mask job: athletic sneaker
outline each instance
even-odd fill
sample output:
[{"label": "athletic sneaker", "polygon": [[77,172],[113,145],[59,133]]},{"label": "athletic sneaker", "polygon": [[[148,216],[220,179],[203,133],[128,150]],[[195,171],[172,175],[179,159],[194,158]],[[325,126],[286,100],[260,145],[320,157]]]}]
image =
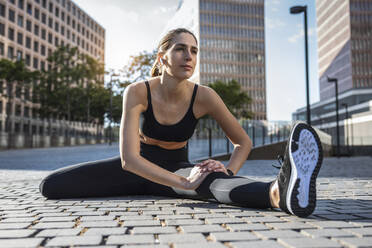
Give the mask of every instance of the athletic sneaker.
[{"label": "athletic sneaker", "polygon": [[278,182],[280,198],[279,205],[282,210],[288,213],[301,217],[307,217],[314,211],[316,204],[316,179],[322,163],[323,155],[320,139],[312,127],[302,122],[297,122],[292,129],[287,144],[283,162],[279,174],[277,178]]}]

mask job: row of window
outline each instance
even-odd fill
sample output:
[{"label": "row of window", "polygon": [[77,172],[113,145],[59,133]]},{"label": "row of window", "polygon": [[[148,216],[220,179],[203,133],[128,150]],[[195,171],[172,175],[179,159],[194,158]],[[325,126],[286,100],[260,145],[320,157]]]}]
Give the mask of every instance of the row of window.
[{"label": "row of window", "polygon": [[245,65],[229,64],[223,64],[205,63],[201,63],[200,66],[200,72],[203,73],[209,73],[230,74],[245,74],[259,76],[263,76],[265,71],[263,66],[249,66]]},{"label": "row of window", "polygon": [[[65,35],[65,28],[68,37],[70,36],[70,32],[73,33],[68,27],[70,24],[70,20],[68,16],[67,20],[67,24],[66,29],[63,24],[61,24],[57,21],[53,21],[53,18],[51,16],[47,18],[46,14],[42,12],[41,19],[42,23],[49,26],[49,28],[53,29],[57,32],[59,32],[63,35]],[[83,27],[80,26],[80,23],[75,24],[75,20],[72,20],[72,28],[74,29],[84,37],[84,36],[92,42],[93,42],[100,47],[104,48],[104,43],[91,32]],[[15,11],[9,8],[8,13],[8,19],[19,26],[23,28],[25,26],[27,31],[32,32],[32,21],[26,18],[26,23],[24,25],[25,19],[22,15],[18,14],[16,23],[16,18]],[[34,23],[34,31],[35,35],[39,35],[40,28],[45,34],[45,29],[41,29],[38,24]],[[35,15],[35,19],[39,20],[39,14]],[[5,5],[4,8],[4,16],[5,18]],[[39,12],[34,11],[38,14]]]},{"label": "row of window", "polygon": [[369,79],[363,78],[357,78],[359,79],[355,79],[354,82],[355,87],[361,88],[366,87],[372,87],[372,80],[370,77]]},{"label": "row of window", "polygon": [[363,66],[359,64],[360,65],[353,66],[353,74],[355,75],[371,77],[372,80],[372,67],[370,65],[372,64],[372,60],[369,65],[370,66]]},{"label": "row of window", "polygon": [[354,1],[350,1],[350,10],[353,11],[372,11],[372,2],[369,0],[360,1],[352,0]]},{"label": "row of window", "polygon": [[223,61],[231,61],[236,62],[253,63],[264,64],[264,56],[261,54],[245,52],[245,53],[240,52],[220,51],[214,51],[202,50],[200,54],[200,59],[206,60]]},{"label": "row of window", "polygon": [[[264,15],[264,1],[262,0],[248,1],[243,2],[246,4],[237,4],[229,2],[214,2],[213,0],[207,1],[202,0],[204,1],[200,1],[200,10],[218,11],[221,12],[225,13],[244,14],[249,14]],[[256,5],[258,4],[263,4],[261,5]],[[251,2],[251,4],[248,3]]]},{"label": "row of window", "polygon": [[260,39],[264,39],[264,31],[263,29],[259,30],[234,27],[223,27],[206,25],[202,25],[201,24],[200,29],[201,34],[210,35],[221,36],[234,37],[239,38]]},{"label": "row of window", "polygon": [[[73,4],[67,0],[67,5],[65,0],[62,1],[62,7],[61,10],[58,6],[59,0],[55,1],[55,7],[52,0],[42,0],[41,4],[39,0],[35,0],[35,3],[41,5],[44,9],[48,9],[50,13],[59,18],[63,21],[65,21],[65,15],[69,20],[70,16],[68,13],[70,13],[74,16],[80,21],[89,27],[94,31],[99,33],[101,37],[104,37],[104,30],[100,27],[82,11],[81,11]],[[24,0],[18,0],[18,2],[16,5],[15,0],[8,0],[22,10],[24,9]],[[33,8],[32,4],[28,2],[26,6],[26,12],[31,15]],[[34,7],[35,12],[40,12],[38,8]],[[63,10],[63,8],[66,8],[67,14]],[[34,17],[38,16],[38,14]]]},{"label": "row of window", "polygon": [[351,23],[354,24],[367,24],[371,25],[372,23],[372,12],[368,12],[370,13],[360,14],[356,14],[352,13],[350,17]]},{"label": "row of window", "polygon": [[219,39],[207,38],[201,37],[200,41],[201,47],[216,48],[234,50],[239,50],[255,52],[264,52],[265,46],[264,42],[260,42],[249,40],[250,41],[244,40],[239,40]]},{"label": "row of window", "polygon": [[352,50],[364,50],[371,51],[372,49],[372,39],[352,39],[351,42]]},{"label": "row of window", "polygon": [[224,15],[220,14],[215,14],[201,13],[200,18],[201,25],[202,24],[212,24],[231,25],[236,26],[240,25],[249,26],[259,26],[263,27],[264,25],[264,20],[262,15],[262,18],[258,17],[257,18],[253,17]]}]

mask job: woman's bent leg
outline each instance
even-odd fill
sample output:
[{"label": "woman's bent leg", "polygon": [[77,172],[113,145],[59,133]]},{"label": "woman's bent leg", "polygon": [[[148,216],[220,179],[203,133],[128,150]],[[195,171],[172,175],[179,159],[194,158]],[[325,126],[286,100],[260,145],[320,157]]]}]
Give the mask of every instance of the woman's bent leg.
[{"label": "woman's bent leg", "polygon": [[42,180],[40,187],[40,191],[45,197],[53,199],[64,198],[91,197],[96,197],[115,196],[126,195],[143,194],[144,182],[148,180],[122,169],[120,157],[115,157],[113,158],[78,164],[62,168],[55,171]]}]

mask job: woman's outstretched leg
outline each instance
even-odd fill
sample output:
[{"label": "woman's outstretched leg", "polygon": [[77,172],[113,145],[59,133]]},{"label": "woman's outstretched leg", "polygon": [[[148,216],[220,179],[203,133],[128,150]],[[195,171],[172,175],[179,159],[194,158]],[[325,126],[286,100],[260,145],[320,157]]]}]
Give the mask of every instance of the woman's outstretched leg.
[{"label": "woman's outstretched leg", "polygon": [[122,169],[120,157],[117,157],[78,164],[62,168],[55,171],[42,180],[40,187],[40,191],[45,197],[53,199],[66,198],[89,197],[95,197],[116,196],[125,195],[144,194],[143,185],[146,180],[134,174]]}]

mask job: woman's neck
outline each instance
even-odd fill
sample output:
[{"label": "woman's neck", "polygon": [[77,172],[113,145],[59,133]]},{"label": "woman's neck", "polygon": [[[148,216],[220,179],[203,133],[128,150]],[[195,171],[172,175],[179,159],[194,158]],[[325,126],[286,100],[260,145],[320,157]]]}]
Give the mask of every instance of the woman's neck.
[{"label": "woman's neck", "polygon": [[164,100],[168,102],[177,102],[184,97],[187,89],[187,83],[188,83],[187,79],[183,79],[181,80],[170,75],[165,72],[160,77],[160,82],[159,86],[160,92]]}]

